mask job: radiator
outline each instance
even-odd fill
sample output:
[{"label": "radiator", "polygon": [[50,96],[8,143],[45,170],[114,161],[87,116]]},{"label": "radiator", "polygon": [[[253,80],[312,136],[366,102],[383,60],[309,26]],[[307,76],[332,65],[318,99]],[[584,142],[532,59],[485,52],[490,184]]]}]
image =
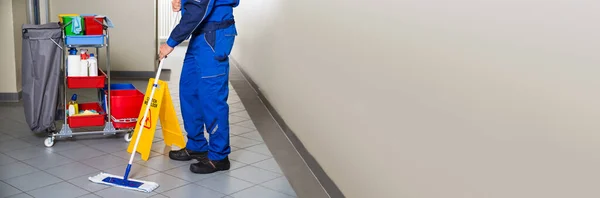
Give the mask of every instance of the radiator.
[{"label": "radiator", "polygon": [[159,38],[160,40],[164,40],[168,39],[169,36],[171,31],[171,27],[174,21],[174,20],[178,20],[179,17],[175,17],[174,13],[172,10],[171,4],[171,0],[158,0],[158,24]]}]

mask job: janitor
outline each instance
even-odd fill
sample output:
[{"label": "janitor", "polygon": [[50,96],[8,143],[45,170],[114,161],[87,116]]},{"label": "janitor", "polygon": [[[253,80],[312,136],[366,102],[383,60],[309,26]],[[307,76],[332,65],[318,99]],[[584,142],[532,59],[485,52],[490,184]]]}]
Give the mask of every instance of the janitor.
[{"label": "janitor", "polygon": [[[166,43],[161,45],[159,55],[160,60],[172,52],[174,48],[189,37],[190,41],[184,60],[180,81],[180,93],[181,109],[184,122],[184,127],[187,132],[188,141],[185,148],[169,152],[169,157],[174,160],[185,161],[195,159],[200,162],[189,165],[192,173],[206,174],[224,170],[229,170],[230,164],[228,157],[231,151],[229,134],[230,130],[229,123],[229,107],[227,103],[228,96],[229,56],[232,49],[237,32],[234,20],[233,9],[239,5],[239,0],[172,0],[173,12],[182,11],[182,16],[180,22],[173,30]],[[209,142],[204,135],[205,131],[209,133]]]}]

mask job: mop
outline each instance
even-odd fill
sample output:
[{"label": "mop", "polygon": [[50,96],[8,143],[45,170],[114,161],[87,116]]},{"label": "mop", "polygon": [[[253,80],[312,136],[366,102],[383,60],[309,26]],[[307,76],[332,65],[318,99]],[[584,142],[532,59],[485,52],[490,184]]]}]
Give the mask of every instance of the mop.
[{"label": "mop", "polygon": [[[123,177],[102,172],[95,176],[87,178],[92,182],[116,187],[150,193],[160,186],[156,182],[145,181],[128,178],[132,165],[141,135],[144,127],[139,127],[136,139],[130,159]],[[149,98],[150,101],[153,97],[158,86],[158,82],[163,65],[165,61],[166,57],[160,61],[157,73],[155,78],[153,84]],[[147,105],[141,123],[146,123],[146,121],[151,105]],[[173,26],[175,26],[175,19]]]},{"label": "mop", "polygon": [[[150,192],[154,190],[160,186],[156,182],[145,181],[128,178],[132,165],[141,135],[144,127],[139,127],[136,139],[130,159],[125,172],[124,176],[118,176],[106,173],[101,173],[95,176],[87,178],[92,182],[102,184],[123,188],[145,192]],[[152,99],[158,86],[158,81],[162,68],[165,61],[164,57],[160,62],[157,74],[152,87],[149,99]],[[147,105],[141,123],[145,123],[148,116],[149,110],[152,105]]]}]

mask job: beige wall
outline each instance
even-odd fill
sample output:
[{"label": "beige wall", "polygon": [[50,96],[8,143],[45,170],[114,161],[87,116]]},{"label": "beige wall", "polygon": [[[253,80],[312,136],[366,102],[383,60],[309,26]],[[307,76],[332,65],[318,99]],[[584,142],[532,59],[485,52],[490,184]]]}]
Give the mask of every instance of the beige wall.
[{"label": "beige wall", "polygon": [[12,0],[13,5],[13,17],[14,39],[15,61],[16,80],[17,88],[20,92],[22,89],[22,31],[22,25],[27,23],[27,1],[19,0]]},{"label": "beige wall", "polygon": [[2,0],[4,1],[0,1],[0,28],[0,46],[0,93],[15,93],[19,91],[17,88],[17,83],[15,61],[15,53],[13,23],[13,8],[12,1]]},{"label": "beige wall", "polygon": [[[114,24],[116,28],[110,29],[111,55],[111,65],[113,70],[124,71],[155,71],[155,63],[157,51],[155,12],[156,12],[156,5],[155,0],[113,0],[91,1],[55,0],[50,0],[50,20],[54,22],[58,22],[58,14],[67,13],[92,14],[100,14],[108,16]],[[101,56],[100,62],[103,69],[106,62]],[[100,56],[107,54],[102,50]]]},{"label": "beige wall", "polygon": [[378,0],[365,1],[319,0],[286,1],[274,0],[243,1],[236,11],[239,33],[233,56],[249,73],[304,144],[348,197],[459,198],[585,198],[600,197],[600,95],[600,28],[598,24],[600,1],[567,0],[545,1],[526,0],[516,1],[497,0],[479,1],[410,0],[400,1]]}]

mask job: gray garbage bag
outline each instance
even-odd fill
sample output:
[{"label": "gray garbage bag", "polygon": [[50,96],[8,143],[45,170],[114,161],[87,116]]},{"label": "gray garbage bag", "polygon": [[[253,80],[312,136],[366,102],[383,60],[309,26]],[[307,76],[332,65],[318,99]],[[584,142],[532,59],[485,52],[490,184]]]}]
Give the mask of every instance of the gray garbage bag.
[{"label": "gray garbage bag", "polygon": [[57,109],[60,104],[59,99],[59,87],[60,83],[63,39],[61,26],[57,23],[47,23],[49,24],[38,25],[26,24],[22,26],[22,69],[23,101],[26,119],[30,129],[34,132],[39,132],[55,130],[55,120]]}]

